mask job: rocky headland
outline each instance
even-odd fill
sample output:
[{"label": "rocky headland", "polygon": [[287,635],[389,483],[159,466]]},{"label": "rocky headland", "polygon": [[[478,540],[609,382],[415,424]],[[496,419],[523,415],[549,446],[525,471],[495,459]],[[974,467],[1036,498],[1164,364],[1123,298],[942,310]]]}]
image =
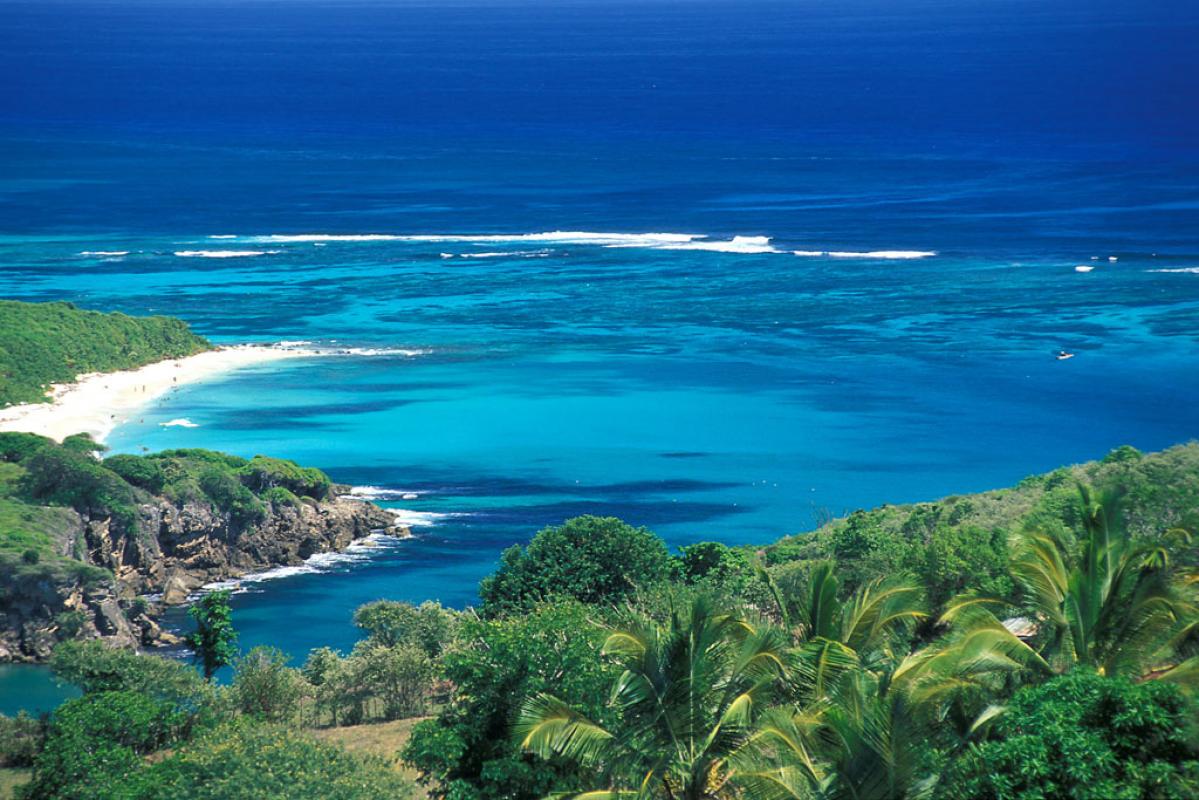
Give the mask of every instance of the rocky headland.
[{"label": "rocky headland", "polygon": [[410,533],[389,511],[349,495],[350,487],[334,484],[321,471],[262,456],[247,460],[208,451],[188,450],[101,460],[86,452],[91,440],[82,439],[62,445],[27,434],[0,434],[0,569],[0,662],[35,662],[47,659],[58,642],[78,638],[102,638],[126,647],[166,645],[178,641],[156,622],[166,606],[182,604],[204,585],[278,567],[299,565],[315,554],[341,550],[375,533],[404,536]]}]

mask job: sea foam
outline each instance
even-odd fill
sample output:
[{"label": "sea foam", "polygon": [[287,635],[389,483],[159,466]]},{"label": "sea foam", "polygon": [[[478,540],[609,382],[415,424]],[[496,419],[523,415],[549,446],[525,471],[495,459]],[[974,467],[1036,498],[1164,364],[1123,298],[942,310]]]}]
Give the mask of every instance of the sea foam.
[{"label": "sea foam", "polygon": [[339,354],[371,357],[380,356],[393,356],[414,357],[431,353],[432,351],[425,349],[387,348],[351,347],[347,348],[338,348],[331,352]]},{"label": "sea foam", "polygon": [[186,250],[182,251],[175,251],[174,256],[181,257],[220,258],[235,258],[250,257],[276,254],[280,252],[276,250]]},{"label": "sea foam", "polygon": [[495,244],[530,242],[618,247],[658,247],[685,243],[706,237],[693,234],[665,233],[622,233],[571,231],[553,231],[549,232],[515,234],[432,234],[408,235],[396,237],[405,241],[440,243],[472,243]]},{"label": "sea foam", "polygon": [[78,255],[89,257],[121,257],[129,255],[129,251],[82,251]]},{"label": "sea foam", "polygon": [[684,243],[657,245],[655,249],[682,250],[697,250],[728,253],[749,254],[777,253],[782,252],[772,245],[770,237],[762,236],[735,236],[726,241],[702,239],[697,239]]},{"label": "sea foam", "polygon": [[249,241],[264,243],[315,243],[338,242],[365,242],[402,240],[406,237],[388,234],[275,234],[271,235],[248,237]]},{"label": "sea foam", "polygon": [[318,553],[305,560],[303,564],[283,566],[231,579],[213,582],[204,585],[201,592],[227,589],[237,593],[256,591],[255,585],[264,582],[298,575],[328,572],[368,560],[380,551],[395,547],[404,538],[381,533],[374,533],[356,541],[340,552]]},{"label": "sea foam", "polygon": [[884,260],[901,259],[916,259],[932,257],[939,254],[935,251],[889,250],[863,251],[831,251],[793,250],[792,255],[804,257],[826,257],[846,259],[858,258],[863,259],[880,259]]},{"label": "sea foam", "polygon": [[1179,268],[1163,268],[1148,270],[1146,272],[1155,273],[1193,274],[1199,274],[1199,267],[1183,267]]},{"label": "sea foam", "polygon": [[[548,257],[552,252],[548,250],[537,250],[535,251],[505,251],[470,253],[461,253],[457,255],[462,258],[482,259],[487,258],[501,258],[506,257],[513,258],[517,257],[524,258],[533,258]],[[442,257],[452,257],[452,254],[444,254],[443,252]]]},{"label": "sea foam", "polygon": [[863,252],[851,251],[829,251],[828,256],[835,258],[894,259],[917,259],[931,257],[938,255],[935,251],[884,250]]}]

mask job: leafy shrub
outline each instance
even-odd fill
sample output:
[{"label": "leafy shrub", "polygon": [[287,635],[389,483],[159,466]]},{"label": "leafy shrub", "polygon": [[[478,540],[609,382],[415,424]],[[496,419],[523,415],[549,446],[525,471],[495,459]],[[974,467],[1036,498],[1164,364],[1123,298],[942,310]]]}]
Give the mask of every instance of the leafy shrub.
[{"label": "leafy shrub", "polygon": [[27,472],[22,480],[22,488],[28,498],[49,504],[69,506],[84,514],[109,516],[129,530],[136,526],[136,497],[131,486],[115,474],[87,455],[56,447],[45,447],[38,450],[21,463]]},{"label": "leafy shrub", "polygon": [[107,446],[96,442],[89,433],[77,433],[66,437],[62,440],[61,445],[66,450],[90,457],[103,452],[107,449]]},{"label": "leafy shrub", "polygon": [[1175,686],[1153,681],[1137,684],[1078,670],[1068,675],[1016,692],[1007,711],[997,719],[991,740],[972,746],[950,764],[939,782],[938,796],[944,800],[1058,800],[1119,800],[1123,798],[1187,798],[1199,796],[1199,755],[1195,740],[1196,707]]},{"label": "leafy shrub", "polygon": [[635,528],[615,518],[584,516],[565,521],[561,526],[545,528],[537,534],[525,549],[515,545],[502,554],[500,569],[481,583],[482,612],[487,616],[528,611],[541,602],[557,597],[572,597],[586,603],[618,603],[636,589],[669,578],[672,573],[672,561],[663,541],[645,528]]},{"label": "leafy shrub", "polygon": [[88,616],[83,611],[76,609],[60,612],[55,617],[55,623],[59,629],[58,634],[60,639],[73,639],[82,631],[84,626],[88,620]]},{"label": "leafy shrub", "polygon": [[459,645],[444,655],[444,675],[455,687],[454,694],[436,718],[417,724],[402,757],[424,774],[423,780],[435,783],[444,797],[492,800],[541,797],[578,782],[579,767],[555,761],[532,760],[521,753],[511,734],[511,726],[525,698],[551,690],[580,712],[603,724],[611,717],[605,702],[617,670],[598,655],[604,633],[591,617],[596,609],[566,601],[542,607],[530,614],[493,620],[465,619]]},{"label": "leafy shrub", "polygon": [[35,565],[39,563],[40,559],[40,553],[34,549],[26,549],[22,554],[22,562],[28,565]]},{"label": "leafy shrub", "polygon": [[175,660],[118,649],[99,641],[65,642],[56,646],[49,664],[56,677],[65,682],[76,685],[86,694],[109,692],[135,692],[187,708],[198,708],[212,697],[211,690],[196,671],[185,664]]},{"label": "leafy shrub", "polygon": [[103,463],[105,467],[115,473],[128,483],[156,495],[161,494],[166,481],[166,476],[158,460],[125,454],[119,454],[108,457]]},{"label": "leafy shrub", "polygon": [[384,719],[391,720],[425,714],[429,695],[436,672],[435,662],[423,650],[413,644],[404,644],[394,647],[387,647],[367,642],[358,645],[347,661],[354,684],[364,689],[371,697],[382,701]]},{"label": "leafy shrub", "polygon": [[297,507],[301,505],[301,500],[297,495],[287,488],[280,486],[274,486],[261,493],[260,497],[265,502],[276,508],[284,506]]},{"label": "leafy shrub", "polygon": [[97,791],[100,787],[115,786],[140,766],[144,756],[176,740],[184,731],[191,718],[171,705],[136,692],[118,691],[93,693],[65,702],[52,716],[43,748],[34,761],[33,780],[20,791],[27,800],[50,800],[54,798],[90,798],[104,795]]},{"label": "leafy shrub", "polygon": [[284,722],[295,718],[299,710],[299,702],[304,690],[304,680],[298,671],[287,667],[288,657],[280,650],[268,647],[255,647],[234,663],[235,671],[232,690],[238,709],[243,713],[265,721]]},{"label": "leafy shrub", "polygon": [[13,718],[0,714],[0,767],[10,768],[31,766],[36,755],[40,750],[45,737],[45,726],[43,722],[30,716],[23,711]]},{"label": "leafy shrub", "polygon": [[412,796],[412,785],[388,769],[380,760],[358,758],[335,746],[319,743],[307,735],[244,718],[203,733],[161,762],[153,764],[123,780],[121,800],[339,800],[404,800]]},{"label": "leafy shrub", "polygon": [[266,510],[261,501],[248,489],[232,475],[212,466],[200,474],[198,483],[200,488],[218,509],[231,515],[233,519],[243,524],[247,524],[259,521],[265,517]]},{"label": "leafy shrub", "polygon": [[373,641],[386,647],[392,647],[402,644],[411,644],[418,647],[431,657],[437,657],[447,648],[455,635],[456,625],[456,615],[433,602],[427,600],[418,607],[409,603],[382,600],[359,606],[354,615],[354,624],[367,633]]},{"label": "leafy shrub", "polygon": [[18,463],[44,447],[54,444],[53,440],[36,434],[20,432],[0,432],[0,461],[12,463]]},{"label": "leafy shrub", "polygon": [[291,461],[267,457],[259,455],[254,457],[249,463],[239,469],[239,475],[242,481],[250,490],[259,493],[278,487],[286,489],[295,495],[311,497],[318,500],[326,498],[332,486],[332,481],[319,469],[301,467]]}]

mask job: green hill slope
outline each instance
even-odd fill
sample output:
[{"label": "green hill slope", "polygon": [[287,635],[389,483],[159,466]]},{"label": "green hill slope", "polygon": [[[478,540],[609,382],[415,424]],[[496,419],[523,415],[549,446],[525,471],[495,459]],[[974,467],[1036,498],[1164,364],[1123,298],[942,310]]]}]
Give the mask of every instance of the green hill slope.
[{"label": "green hill slope", "polygon": [[191,332],[186,323],[170,316],[132,317],[119,313],[104,313],[79,309],[69,302],[31,303],[0,300],[0,407],[20,403],[44,401],[50,384],[69,382],[81,374],[134,368],[168,358],[187,356],[212,348],[207,340]]}]

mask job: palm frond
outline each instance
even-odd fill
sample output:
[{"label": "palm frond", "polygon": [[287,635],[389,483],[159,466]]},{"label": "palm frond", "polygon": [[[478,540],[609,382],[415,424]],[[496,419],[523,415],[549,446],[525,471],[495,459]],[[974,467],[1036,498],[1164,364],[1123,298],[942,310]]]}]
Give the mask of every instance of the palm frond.
[{"label": "palm frond", "polygon": [[613,741],[613,735],[575,711],[558,698],[547,694],[538,694],[526,701],[521,710],[514,732],[519,741],[521,749],[544,758],[560,755],[583,764],[594,764],[600,762]]}]

